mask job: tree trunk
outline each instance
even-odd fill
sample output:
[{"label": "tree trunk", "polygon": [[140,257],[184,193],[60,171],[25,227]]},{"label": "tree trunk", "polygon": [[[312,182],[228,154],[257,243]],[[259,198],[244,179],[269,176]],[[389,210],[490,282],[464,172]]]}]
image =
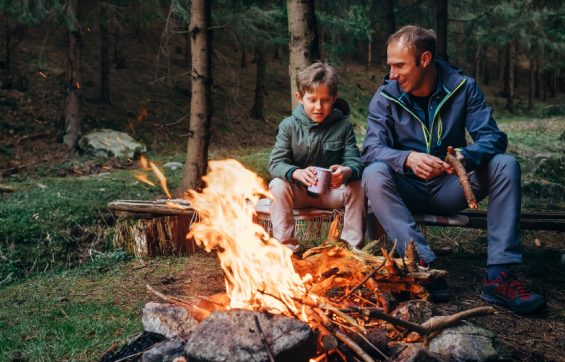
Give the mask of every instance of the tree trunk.
[{"label": "tree trunk", "polygon": [[367,46],[367,57],[366,70],[369,70],[372,64],[372,39],[368,39]]},{"label": "tree trunk", "polygon": [[289,72],[291,83],[291,93],[292,109],[296,106],[297,102],[295,98],[296,89],[295,78],[296,73],[312,64],[314,60],[319,58],[319,47],[315,12],[313,0],[287,0],[287,4],[289,31],[289,47],[290,51],[289,62]]},{"label": "tree trunk", "polygon": [[114,66],[118,69],[126,68],[126,63],[125,58],[123,55],[121,51],[119,39],[120,34],[120,27],[116,25],[116,29],[113,33],[113,43],[114,47],[113,62]]},{"label": "tree trunk", "polygon": [[245,45],[242,42],[241,45],[241,51],[240,66],[242,69],[246,69],[247,67],[247,54]]},{"label": "tree trunk", "polygon": [[191,94],[189,130],[186,161],[184,165],[183,178],[177,193],[178,197],[188,189],[197,189],[201,182],[201,177],[206,173],[207,165],[210,134],[211,112],[211,62],[212,32],[209,27],[211,5],[209,0],[191,0],[191,18],[189,28],[189,32],[191,36],[192,70],[191,69],[192,89]]},{"label": "tree trunk", "polygon": [[[385,15],[386,30],[385,39],[386,39],[396,31],[396,27],[394,5],[394,0],[382,0],[382,4]],[[386,64],[387,60],[387,56],[386,41],[385,41],[380,49],[381,53],[382,63],[380,64]],[[379,22],[375,22],[377,27],[375,30],[374,35],[378,34],[380,30],[380,26]]]},{"label": "tree trunk", "polygon": [[109,104],[110,102],[110,81],[109,77],[110,71],[109,44],[108,19],[107,2],[103,1],[100,4],[100,62],[100,101]]},{"label": "tree trunk", "polygon": [[438,58],[442,58],[448,61],[447,46],[447,39],[448,17],[448,0],[437,0],[436,3],[437,39],[437,46],[436,53]]},{"label": "tree trunk", "polygon": [[506,66],[505,62],[506,56],[506,49],[502,48],[499,47],[498,53],[499,57],[499,65],[498,69],[497,80],[501,80],[505,79],[505,74]]},{"label": "tree trunk", "polygon": [[514,111],[513,107],[514,85],[514,78],[515,56],[515,46],[514,42],[510,42],[507,46],[507,61],[506,59],[507,67],[507,77],[505,89],[506,89],[506,110],[512,113]]},{"label": "tree trunk", "polygon": [[4,78],[2,82],[2,89],[12,89],[11,62],[11,32],[9,19],[4,19],[5,41],[5,65]]},{"label": "tree trunk", "polygon": [[260,119],[262,120],[265,118],[264,113],[265,84],[266,82],[266,61],[265,48],[264,44],[260,43],[256,47],[255,57],[256,59],[256,83],[255,92],[254,103],[253,107],[251,111],[251,116],[256,119]]},{"label": "tree trunk", "polygon": [[556,96],[557,82],[557,78],[555,69],[552,69],[549,73],[549,78],[550,76],[549,83],[549,91],[550,97],[554,97]]},{"label": "tree trunk", "polygon": [[477,45],[475,51],[474,55],[473,70],[473,75],[474,79],[478,82],[480,77],[481,61],[480,63],[481,52],[481,48],[480,45]]},{"label": "tree trunk", "polygon": [[80,59],[81,35],[80,24],[78,20],[78,14],[79,6],[77,1],[74,9],[76,21],[72,28],[68,30],[67,80],[68,93],[66,99],[64,112],[65,124],[65,128],[63,138],[63,142],[68,148],[73,149],[75,148],[79,137],[81,133],[80,104]]},{"label": "tree trunk", "polygon": [[541,75],[542,73],[541,71],[543,66],[542,55],[538,55],[536,58],[535,82],[535,95],[534,93],[535,98],[540,98],[541,94],[541,89],[542,79]]},{"label": "tree trunk", "polygon": [[530,112],[533,108],[533,100],[535,84],[535,62],[534,57],[530,58],[529,67],[529,79],[528,100],[528,109]]}]

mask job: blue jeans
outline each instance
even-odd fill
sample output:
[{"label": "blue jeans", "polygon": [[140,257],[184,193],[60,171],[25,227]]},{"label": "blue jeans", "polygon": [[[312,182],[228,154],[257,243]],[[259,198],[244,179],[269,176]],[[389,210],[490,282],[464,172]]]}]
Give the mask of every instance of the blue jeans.
[{"label": "blue jeans", "polygon": [[[464,193],[457,176],[446,174],[428,181],[396,173],[384,162],[376,162],[365,168],[362,180],[364,189],[376,218],[383,227],[389,239],[397,241],[397,252],[403,257],[408,242],[413,239],[419,256],[427,263],[437,259],[422,233],[416,226],[412,213],[423,213],[445,215],[454,214],[468,207]],[[487,265],[522,263],[519,224],[521,200],[520,179],[520,166],[514,157],[502,154],[494,157],[487,166],[477,170],[470,175],[470,180],[474,194],[479,201],[489,195],[487,218],[488,255]]]}]

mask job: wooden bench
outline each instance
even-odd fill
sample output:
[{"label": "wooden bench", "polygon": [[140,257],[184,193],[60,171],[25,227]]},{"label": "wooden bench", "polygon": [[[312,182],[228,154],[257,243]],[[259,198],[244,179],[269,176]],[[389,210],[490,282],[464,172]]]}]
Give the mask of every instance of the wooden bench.
[{"label": "wooden bench", "polygon": [[[460,227],[487,229],[487,212],[484,210],[467,209],[453,215],[445,215],[415,214],[414,217],[417,224],[425,234],[427,226]],[[523,212],[520,217],[520,229],[527,230],[542,230],[565,231],[565,213],[559,212]],[[371,210],[369,209],[367,221],[367,235],[370,240],[376,239],[382,236],[384,233],[383,227],[379,224]]]}]

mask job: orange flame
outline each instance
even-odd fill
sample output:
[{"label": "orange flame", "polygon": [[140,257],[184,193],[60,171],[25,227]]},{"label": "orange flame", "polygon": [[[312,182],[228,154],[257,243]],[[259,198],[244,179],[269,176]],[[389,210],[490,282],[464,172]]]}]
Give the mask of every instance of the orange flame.
[{"label": "orange flame", "polygon": [[[192,237],[209,252],[214,249],[217,251],[225,277],[227,295],[230,299],[230,308],[241,308],[293,315],[300,314],[294,300],[301,299],[306,295],[306,289],[299,275],[294,270],[291,259],[291,251],[269,235],[261,226],[253,222],[256,202],[263,196],[272,197],[265,187],[264,181],[254,173],[246,169],[236,160],[226,160],[209,162],[210,172],[202,178],[208,185],[201,193],[189,189],[187,197],[191,205],[199,214],[201,221],[193,225],[188,237]],[[301,319],[306,320],[305,311],[301,310]]]},{"label": "orange flame", "polygon": [[[158,168],[154,162],[148,161],[145,157],[141,156],[140,159],[140,165],[143,171],[147,171],[151,170],[155,175],[159,181],[160,184],[163,191],[170,200],[172,197],[168,189],[167,182],[166,178],[159,168]],[[137,171],[134,177],[138,180],[142,182],[146,183],[152,186],[156,186],[156,184],[152,182],[146,174]]]}]

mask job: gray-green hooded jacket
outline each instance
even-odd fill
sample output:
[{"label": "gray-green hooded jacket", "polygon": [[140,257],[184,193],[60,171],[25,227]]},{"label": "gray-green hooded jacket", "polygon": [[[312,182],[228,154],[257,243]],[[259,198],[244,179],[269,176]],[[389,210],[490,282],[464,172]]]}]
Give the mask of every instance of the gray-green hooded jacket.
[{"label": "gray-green hooded jacket", "polygon": [[269,171],[272,177],[278,177],[292,182],[291,176],[295,169],[316,166],[327,168],[332,165],[337,164],[350,167],[353,172],[349,180],[361,179],[363,168],[352,125],[348,118],[349,114],[349,107],[344,100],[339,99],[334,103],[334,108],[328,117],[321,123],[313,122],[305,113],[303,105],[299,104],[294,110],[291,116],[285,119],[280,123],[275,145],[271,153],[269,163]]}]

